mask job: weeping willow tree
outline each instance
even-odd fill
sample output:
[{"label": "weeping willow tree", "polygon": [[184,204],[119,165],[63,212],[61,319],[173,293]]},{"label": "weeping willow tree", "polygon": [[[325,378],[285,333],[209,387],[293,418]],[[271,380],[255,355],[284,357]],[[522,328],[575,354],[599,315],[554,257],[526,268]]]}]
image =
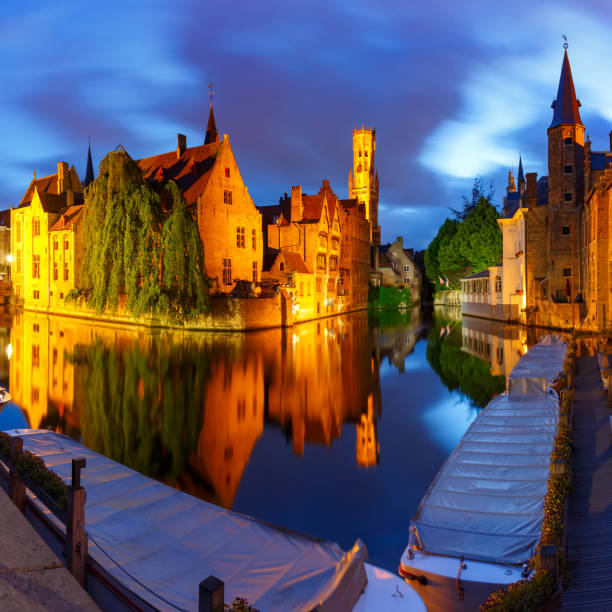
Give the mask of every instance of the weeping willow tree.
[{"label": "weeping willow tree", "polygon": [[123,149],[109,153],[102,161],[98,178],[90,185],[86,196],[83,221],[86,250],[82,268],[82,277],[88,304],[100,315],[105,311],[116,312],[121,294],[125,294],[127,311],[136,316],[157,313],[179,322],[206,312],[208,302],[207,283],[203,266],[203,249],[197,227],[175,183],[169,182],[160,194],[146,182],[136,162]]}]

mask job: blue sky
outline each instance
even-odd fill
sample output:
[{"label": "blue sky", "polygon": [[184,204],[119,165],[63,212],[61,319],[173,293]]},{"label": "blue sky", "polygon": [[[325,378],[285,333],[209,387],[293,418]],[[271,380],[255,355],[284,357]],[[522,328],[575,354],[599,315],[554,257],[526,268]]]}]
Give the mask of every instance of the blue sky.
[{"label": "blue sky", "polygon": [[609,146],[608,132],[612,126],[612,72],[608,59],[612,28],[612,9],[607,2],[455,2],[394,0],[335,2],[276,0],[210,2],[193,0],[106,1],[97,4],[60,0],[50,3],[27,1],[4,6],[0,20],[0,50],[3,61],[3,86],[0,98],[0,195],[5,207],[20,200],[35,170],[38,176],[54,173],[58,159],[72,163],[83,177],[89,133],[95,165],[120,143],[135,158],[170,150],[176,147],[176,132],[186,133],[189,145],[202,144],[208,109],[207,84],[213,81],[218,131],[229,134],[244,179],[256,204],[272,204],[295,183],[314,193],[326,177],[340,197],[347,197],[347,180],[351,159],[351,130],[362,123],[377,130],[376,164],[380,175],[380,218],[384,242],[404,234],[406,245],[424,249],[451,208],[461,205],[461,194],[469,194],[475,175],[494,181],[497,205],[501,202],[509,166],[516,166],[521,152],[526,170],[546,174],[546,130],[550,122],[562,60],[561,34],[568,34],[570,59],[583,119],[596,150]]}]

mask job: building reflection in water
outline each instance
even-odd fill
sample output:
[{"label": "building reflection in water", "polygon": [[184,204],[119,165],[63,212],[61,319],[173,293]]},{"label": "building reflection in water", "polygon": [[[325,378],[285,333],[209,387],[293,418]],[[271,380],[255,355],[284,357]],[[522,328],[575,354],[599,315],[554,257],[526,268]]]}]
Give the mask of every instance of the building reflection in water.
[{"label": "building reflection in water", "polygon": [[[381,408],[379,373],[380,350],[365,313],[302,324],[291,329],[237,334],[158,332],[93,325],[81,320],[24,313],[15,316],[11,330],[10,390],[32,428],[48,428],[81,440],[85,445],[135,469],[225,507],[232,507],[246,465],[265,426],[281,427],[297,455],[307,453],[309,444],[331,445],[347,422],[355,424],[355,452],[357,465],[368,467],[378,464],[380,448],[376,430]],[[0,334],[0,376],[7,354]]]}]

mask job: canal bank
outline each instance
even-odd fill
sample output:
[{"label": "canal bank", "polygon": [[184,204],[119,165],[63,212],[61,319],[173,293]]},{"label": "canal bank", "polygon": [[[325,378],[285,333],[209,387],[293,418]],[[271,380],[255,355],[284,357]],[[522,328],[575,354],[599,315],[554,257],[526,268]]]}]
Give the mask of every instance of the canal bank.
[{"label": "canal bank", "polygon": [[98,607],[64,566],[9,498],[4,489],[0,488],[0,563],[0,599],[2,612],[41,612],[50,610],[61,612],[99,611]]}]

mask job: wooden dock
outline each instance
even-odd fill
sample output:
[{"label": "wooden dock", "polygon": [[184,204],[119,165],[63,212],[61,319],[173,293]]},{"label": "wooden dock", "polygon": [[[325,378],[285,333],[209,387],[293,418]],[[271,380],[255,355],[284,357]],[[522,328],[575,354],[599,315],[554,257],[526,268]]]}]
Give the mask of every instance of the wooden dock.
[{"label": "wooden dock", "polygon": [[612,610],[612,431],[607,397],[603,390],[597,357],[579,357],[577,364],[573,416],[575,453],[573,463],[574,490],[569,499],[568,554],[573,576],[571,588],[563,593],[563,610]]}]

